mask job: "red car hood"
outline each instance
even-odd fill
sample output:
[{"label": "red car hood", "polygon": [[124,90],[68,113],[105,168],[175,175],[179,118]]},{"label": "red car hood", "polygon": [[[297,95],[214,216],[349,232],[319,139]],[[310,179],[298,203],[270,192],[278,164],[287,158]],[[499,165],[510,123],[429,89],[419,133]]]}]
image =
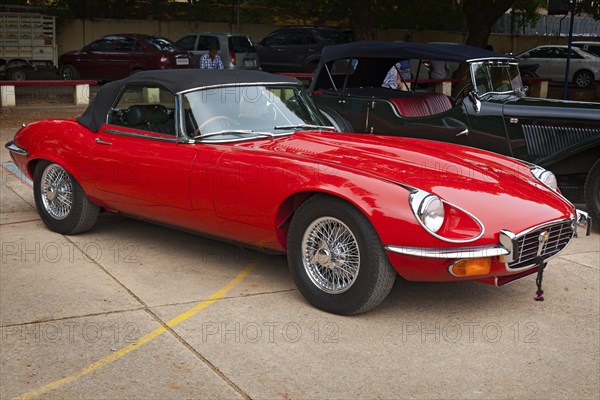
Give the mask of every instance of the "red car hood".
[{"label": "red car hood", "polygon": [[[426,140],[373,135],[311,132],[300,132],[272,144],[254,142],[262,149],[291,154],[320,163],[334,165],[338,168],[358,170],[376,177],[434,193],[445,200],[472,213],[482,219],[487,214],[502,214],[502,220],[512,226],[521,226],[526,229],[530,220],[541,223],[573,215],[573,206],[533,177],[528,166],[516,160],[473,148]],[[535,218],[531,218],[531,210],[535,210]]]}]

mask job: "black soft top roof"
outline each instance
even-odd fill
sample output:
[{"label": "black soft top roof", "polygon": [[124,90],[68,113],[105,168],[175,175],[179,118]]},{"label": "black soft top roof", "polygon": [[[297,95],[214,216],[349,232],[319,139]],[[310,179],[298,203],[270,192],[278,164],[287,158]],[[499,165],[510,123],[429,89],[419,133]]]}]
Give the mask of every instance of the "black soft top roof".
[{"label": "black soft top roof", "polygon": [[323,47],[320,62],[309,90],[311,92],[316,88],[322,87],[325,80],[329,81],[324,65],[337,60],[350,58],[368,60],[370,66],[377,64],[378,70],[388,70],[393,64],[402,59],[425,60],[436,60],[452,62],[468,62],[481,59],[510,60],[516,60],[514,57],[480,48],[461,44],[449,43],[425,43],[403,42],[369,41],[354,42]]},{"label": "black soft top roof", "polygon": [[368,41],[357,42],[326,46],[322,51],[321,62],[326,63],[338,59],[348,58],[375,57],[402,59],[414,59],[437,60],[460,62],[464,62],[479,59],[487,59],[491,58],[502,59],[512,59],[513,57],[480,48],[462,44],[446,43],[425,43],[403,42]]},{"label": "black soft top roof", "polygon": [[302,85],[299,81],[291,77],[250,70],[204,70],[192,68],[194,69],[182,69],[143,71],[136,73],[124,79],[107,83],[100,88],[96,96],[82,115],[76,119],[81,124],[96,133],[106,121],[107,115],[114,103],[122,88],[129,85],[159,85],[175,94],[190,90],[229,85],[283,84],[291,84]]}]

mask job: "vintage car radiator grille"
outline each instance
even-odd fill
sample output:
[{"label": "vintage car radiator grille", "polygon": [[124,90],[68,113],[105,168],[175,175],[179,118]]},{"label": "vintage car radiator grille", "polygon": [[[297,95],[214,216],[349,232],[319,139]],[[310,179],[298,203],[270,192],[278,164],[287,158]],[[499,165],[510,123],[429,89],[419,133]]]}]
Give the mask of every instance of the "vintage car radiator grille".
[{"label": "vintage car radiator grille", "polygon": [[[541,251],[540,255],[545,260],[557,254],[565,248],[572,238],[574,234],[573,226],[570,220],[558,223],[544,226],[533,230],[521,236],[517,237],[518,243],[518,256],[513,262],[508,264],[508,268],[513,269],[518,269],[534,265],[537,262],[538,250],[541,244]],[[542,243],[539,238],[547,232],[547,240]]]},{"label": "vintage car radiator grille", "polygon": [[600,137],[600,129],[590,128],[579,128],[563,126],[524,125],[523,130],[525,137],[528,152],[530,155],[543,156],[549,156],[572,146],[584,140],[592,139],[596,137]]}]

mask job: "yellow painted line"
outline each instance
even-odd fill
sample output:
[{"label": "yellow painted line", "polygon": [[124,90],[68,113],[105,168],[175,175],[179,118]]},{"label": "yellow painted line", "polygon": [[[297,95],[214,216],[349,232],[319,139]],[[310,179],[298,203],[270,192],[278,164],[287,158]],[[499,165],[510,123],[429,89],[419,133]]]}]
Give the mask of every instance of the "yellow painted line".
[{"label": "yellow painted line", "polygon": [[[150,342],[165,332],[166,328],[162,326],[140,338],[135,342],[95,362],[72,374],[24,394],[16,398],[24,400],[33,398],[61,387],[95,371],[123,357],[129,353]],[[185,321],[223,297],[231,290],[248,276],[256,266],[258,262],[258,259],[249,264],[232,280],[225,286],[215,293],[208,299],[199,303],[189,310],[168,321],[165,325],[173,327]]]}]

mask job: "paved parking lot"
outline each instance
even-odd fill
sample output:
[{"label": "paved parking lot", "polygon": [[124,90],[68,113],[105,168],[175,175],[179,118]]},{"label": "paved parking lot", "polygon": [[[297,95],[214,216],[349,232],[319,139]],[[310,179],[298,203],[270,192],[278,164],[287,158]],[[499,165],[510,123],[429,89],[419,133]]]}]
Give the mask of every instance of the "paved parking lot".
[{"label": "paved parking lot", "polygon": [[[106,213],[91,232],[69,237],[47,231],[36,213],[31,186],[13,173],[6,148],[2,147],[0,235],[1,249],[0,282],[0,398],[81,398],[86,399],[138,398],[367,399],[379,398],[460,399],[518,398],[599,399],[600,391],[600,233],[574,241],[566,251],[551,262],[544,276],[545,302],[534,302],[535,278],[530,276],[500,289],[475,283],[412,283],[399,280],[387,300],[371,313],[353,317],[331,316],[308,305],[294,286],[284,257],[268,255]],[[77,115],[83,110],[67,106],[47,110],[39,107],[0,112],[0,137],[2,145],[12,138],[20,123],[51,116],[68,117]]]}]

